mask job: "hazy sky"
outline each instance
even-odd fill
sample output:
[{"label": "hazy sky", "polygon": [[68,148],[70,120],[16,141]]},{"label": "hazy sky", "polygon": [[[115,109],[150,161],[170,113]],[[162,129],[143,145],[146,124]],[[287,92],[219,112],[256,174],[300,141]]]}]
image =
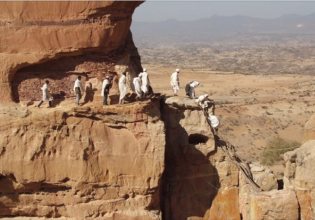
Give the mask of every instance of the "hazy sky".
[{"label": "hazy sky", "polygon": [[216,14],[226,16],[239,15],[243,15],[262,18],[275,18],[285,14],[296,14],[303,15],[310,14],[315,12],[315,1],[309,2],[275,1],[225,1],[221,2],[215,1],[149,1],[151,0],[145,2],[137,8],[133,17],[134,21],[164,21],[168,19],[187,20],[195,20],[201,18],[210,17]]}]

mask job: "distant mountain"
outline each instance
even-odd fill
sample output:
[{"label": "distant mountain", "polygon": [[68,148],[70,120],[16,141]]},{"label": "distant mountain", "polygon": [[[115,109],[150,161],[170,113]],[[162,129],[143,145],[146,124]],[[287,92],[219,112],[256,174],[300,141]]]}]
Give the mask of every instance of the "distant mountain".
[{"label": "distant mountain", "polygon": [[268,19],[256,18],[245,16],[228,16],[230,17],[214,15],[214,16],[193,21],[180,21],[172,19],[161,22],[140,22],[134,21],[131,28],[136,43],[142,43],[156,42],[161,43],[165,42],[169,43],[184,42],[206,42],[228,38],[235,35],[253,34],[254,35],[260,34],[275,35],[311,35],[315,34],[315,13],[308,15],[301,15],[289,14],[273,19]]}]

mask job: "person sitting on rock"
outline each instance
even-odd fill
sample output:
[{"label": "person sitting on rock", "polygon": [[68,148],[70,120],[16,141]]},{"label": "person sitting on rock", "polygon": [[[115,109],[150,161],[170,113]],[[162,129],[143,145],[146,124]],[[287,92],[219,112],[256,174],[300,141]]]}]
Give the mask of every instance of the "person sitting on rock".
[{"label": "person sitting on rock", "polygon": [[38,105],[37,106],[39,109],[40,107],[44,101],[48,101],[49,103],[49,108],[53,107],[52,106],[52,102],[53,98],[49,93],[48,91],[48,87],[49,81],[47,80],[45,80],[45,84],[43,85],[41,89],[42,91],[42,99]]},{"label": "person sitting on rock", "polygon": [[119,100],[119,104],[123,104],[124,102],[125,97],[127,92],[126,79],[126,74],[127,73],[123,72],[121,77],[120,77],[118,85],[119,85],[120,96]]},{"label": "person sitting on rock", "polygon": [[104,96],[103,103],[103,105],[108,105],[107,100],[110,88],[112,87],[111,80],[112,79],[108,76],[107,75],[103,82],[102,86],[101,95]]},{"label": "person sitting on rock", "polygon": [[189,97],[192,99],[196,98],[195,97],[195,89],[200,83],[196,81],[191,81],[193,82],[189,83]]}]

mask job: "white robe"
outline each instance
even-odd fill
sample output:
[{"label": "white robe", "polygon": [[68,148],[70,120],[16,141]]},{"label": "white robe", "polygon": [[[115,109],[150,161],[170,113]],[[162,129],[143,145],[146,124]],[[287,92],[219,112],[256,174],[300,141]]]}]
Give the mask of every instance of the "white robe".
[{"label": "white robe", "polygon": [[101,92],[101,96],[104,96],[104,90],[107,84],[109,84],[109,80],[107,79],[103,80],[103,82]]},{"label": "white robe", "polygon": [[171,82],[170,82],[172,86],[174,91],[174,95],[177,95],[177,93],[179,89],[179,83],[178,72],[174,72],[173,74],[172,72],[171,78]]},{"label": "white robe", "polygon": [[141,98],[142,94],[141,87],[141,79],[139,77],[135,77],[133,80],[133,84],[134,84],[135,91],[138,97]]},{"label": "white robe", "polygon": [[171,79],[171,83],[170,81],[171,85],[172,86],[174,86],[172,87],[177,86],[179,87],[179,83],[178,72],[174,72],[173,74],[172,72]]},{"label": "white robe", "polygon": [[127,92],[126,80],[126,76],[122,75],[119,80],[119,86],[120,96],[119,100],[123,100]]},{"label": "white robe", "polygon": [[139,74],[139,78],[140,77],[142,82],[141,89],[143,92],[143,93],[147,94],[148,92],[148,88],[150,84],[148,76],[148,73],[147,72],[143,72]]},{"label": "white robe", "polygon": [[208,118],[209,122],[210,120],[211,127],[215,128],[219,126],[219,119],[214,115],[209,115]]},{"label": "white robe", "polygon": [[199,82],[195,81],[194,80],[191,84],[190,82],[190,87],[195,88],[199,85]]},{"label": "white robe", "polygon": [[45,83],[41,89],[42,91],[42,100],[45,101],[52,101],[53,99],[53,97],[49,94],[48,89],[48,85]]},{"label": "white robe", "polygon": [[83,88],[81,84],[81,81],[78,79],[76,79],[74,85],[73,89],[75,92],[75,88],[78,87],[79,87],[82,94],[84,92]]},{"label": "white robe", "polygon": [[190,98],[193,98],[194,100],[195,96],[195,90],[194,90],[199,84],[200,83],[196,81],[192,81],[194,82],[190,83],[190,88],[191,86],[189,93]]}]

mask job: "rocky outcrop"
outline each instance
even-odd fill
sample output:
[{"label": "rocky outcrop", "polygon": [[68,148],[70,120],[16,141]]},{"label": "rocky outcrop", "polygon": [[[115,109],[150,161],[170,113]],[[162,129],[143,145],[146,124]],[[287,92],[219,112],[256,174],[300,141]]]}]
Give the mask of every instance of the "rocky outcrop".
[{"label": "rocky outcrop", "polygon": [[278,182],[275,176],[268,167],[263,166],[257,163],[251,163],[249,166],[254,180],[256,184],[258,184],[262,191],[270,191],[274,189],[278,189]]},{"label": "rocky outcrop", "polygon": [[226,159],[224,153],[220,148],[216,148],[214,136],[205,120],[203,113],[193,100],[174,97],[165,99],[165,104],[162,109],[162,118],[166,125],[165,171],[163,177],[163,195],[162,208],[164,219],[240,219],[238,200],[238,170],[236,166]]},{"label": "rocky outcrop", "polygon": [[315,178],[313,173],[315,164],[315,153],[314,148],[315,144],[315,140],[309,140],[299,148],[293,151],[289,152],[284,155],[284,159],[286,164],[284,183],[284,187],[295,191],[299,203],[300,209],[300,219],[306,220],[315,218],[315,213],[314,209],[315,205],[315,195],[314,191],[315,185]]},{"label": "rocky outcrop", "polygon": [[295,220],[299,219],[299,208],[295,193],[294,191],[290,190],[285,191],[275,191],[265,192],[257,194],[251,195],[250,202],[251,200],[251,208],[250,219],[270,219],[285,220],[290,219]]},{"label": "rocky outcrop", "polygon": [[136,104],[118,107],[70,108],[66,111],[47,111],[46,113],[32,112],[19,108],[15,110],[10,106],[9,112],[16,112],[13,116],[4,114],[1,110],[0,143],[0,216],[65,217],[79,219],[159,219],[161,214],[160,209],[160,186],[162,173],[164,169],[164,149],[165,143],[164,124],[160,119],[159,108],[152,103],[143,102]]},{"label": "rocky outcrop", "polygon": [[[222,150],[216,149],[214,137],[205,121],[204,117],[192,100],[186,99],[170,98],[163,101],[156,100],[127,104],[122,106],[92,107],[67,107],[61,110],[47,109],[35,109],[9,106],[1,111],[0,154],[0,216],[24,216],[79,219],[162,219],[184,219],[240,219],[238,207],[238,168],[226,159]],[[9,116],[6,111],[12,112]]]},{"label": "rocky outcrop", "polygon": [[[27,108],[28,102],[41,99],[40,88],[46,79],[50,79],[50,91],[55,98],[62,100],[73,96],[72,89],[73,81],[80,74],[87,87],[84,102],[92,102],[98,98],[100,89],[105,73],[114,76],[114,85],[122,72],[127,71],[133,76],[141,71],[140,57],[129,30],[134,9],[142,2],[34,2],[0,2],[0,120],[0,217],[23,219],[40,219],[47,218],[70,219],[258,219],[314,219],[315,183],[312,172],[314,165],[314,140],[308,141],[300,148],[285,155],[286,167],[283,190],[276,190],[277,184],[273,174],[258,165],[251,167],[255,181],[265,192],[254,192],[221,148],[226,143],[213,135],[202,113],[193,100],[176,97],[165,97],[160,100],[151,100],[118,106],[99,107],[95,105],[42,110]],[[314,126],[312,117],[305,127],[305,141],[314,139]],[[117,86],[113,85],[110,101],[115,101]],[[11,102],[25,102],[22,107]]]},{"label": "rocky outcrop", "polygon": [[314,179],[312,174],[314,157],[313,152],[314,141],[309,141],[300,148],[285,155],[286,167],[283,190],[276,190],[277,183],[273,175],[268,169],[257,164],[250,164],[254,180],[265,191],[259,192],[253,189],[220,147],[227,143],[214,136],[205,120],[204,116],[193,100],[176,97],[167,97],[160,100],[156,99],[122,105],[79,107],[66,107],[62,109],[34,109],[17,105],[8,105],[0,109],[0,217],[21,217],[75,219],[235,219],[314,219]]},{"label": "rocky outcrop", "polygon": [[68,81],[72,81],[75,76],[82,75],[92,80],[96,77],[100,82],[104,77],[104,72],[111,73],[116,71],[115,67],[117,63],[125,65],[121,71],[127,70],[136,75],[141,68],[138,55],[129,30],[131,24],[133,11],[143,2],[102,1],[60,2],[42,2],[30,1],[18,2],[0,2],[0,94],[0,102],[12,101],[39,100],[41,92],[37,90],[48,77],[53,82],[51,88],[57,98],[70,96],[72,87]]},{"label": "rocky outcrop", "polygon": [[314,219],[314,205],[315,197],[313,191],[314,191],[315,183],[313,172],[315,154],[313,149],[315,144],[315,140],[309,140],[299,148],[293,151],[285,153],[284,157],[285,165],[285,169],[283,181],[284,188],[281,190],[276,190],[276,181],[272,173],[265,172],[269,170],[257,165],[251,166],[253,174],[255,180],[266,192],[254,192],[241,178],[240,185],[240,195],[239,199],[240,207],[243,219],[297,219],[307,220]]}]

